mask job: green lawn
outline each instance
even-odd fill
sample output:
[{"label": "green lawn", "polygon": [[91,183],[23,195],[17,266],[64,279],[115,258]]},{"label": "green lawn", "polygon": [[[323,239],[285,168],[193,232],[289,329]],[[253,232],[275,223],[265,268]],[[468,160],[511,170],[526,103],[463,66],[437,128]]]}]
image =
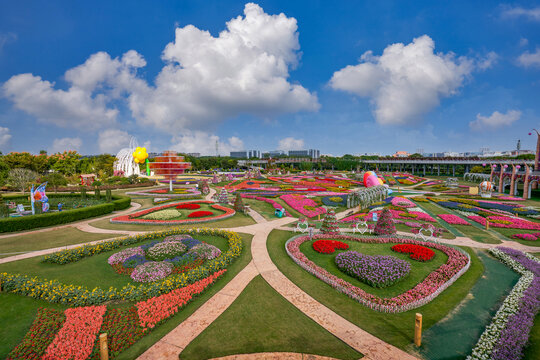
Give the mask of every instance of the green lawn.
[{"label": "green lawn", "polygon": [[[177,326],[226,285],[231,280],[250,262],[252,257],[250,252],[252,235],[239,233],[244,244],[241,255],[228,268],[226,273],[212,286],[186,306],[177,314],[158,326],[127,350],[120,354],[116,359],[132,359],[136,358],[152,345]],[[5,358],[10,351],[16,346],[27,332],[33,322],[38,307],[64,309],[68,307],[17,295],[4,293],[0,293],[0,333],[0,358]],[[113,307],[120,306],[126,306],[126,304],[119,305],[109,305]],[[80,276],[87,276],[81,272]]]},{"label": "green lawn", "polygon": [[433,249],[436,254],[432,260],[425,262],[421,262],[410,259],[409,255],[392,251],[391,248],[394,244],[371,244],[352,241],[345,241],[341,240],[349,245],[349,250],[356,251],[368,255],[389,255],[407,261],[411,266],[411,270],[408,276],[402,279],[392,286],[385,288],[376,288],[366,284],[359,280],[341,271],[337,266],[334,259],[338,253],[346,252],[343,250],[338,250],[332,254],[322,254],[315,251],[312,246],[312,242],[305,242],[300,246],[300,250],[312,261],[317,265],[325,269],[334,275],[343,279],[367,292],[379,297],[390,298],[398,295],[411,289],[424,279],[430,273],[446,262],[448,258],[446,254],[438,250]]},{"label": "green lawn", "polygon": [[[224,220],[210,222],[190,224],[188,225],[182,225],[182,227],[196,227],[219,228],[230,228],[251,225],[257,223],[250,216],[241,213],[237,213],[231,217]],[[90,225],[98,228],[112,230],[144,231],[159,231],[178,227],[179,226],[153,225],[121,224],[111,224],[109,219],[93,221]]]},{"label": "green lawn", "polygon": [[[41,257],[37,257],[4,264],[0,264],[0,271],[11,273],[18,273],[36,276],[50,280],[55,279],[63,283],[84,286],[90,289],[96,287],[100,287],[105,289],[111,287],[122,287],[129,284],[138,285],[127,275],[121,274],[117,274],[108,263],[107,260],[111,255],[123,249],[135,246],[131,245],[99,254],[90,257],[84,258],[79,261],[63,265],[54,264],[41,262]],[[197,236],[198,239],[205,241],[218,247],[223,251],[228,249],[227,239],[217,236]],[[141,245],[150,241],[140,243]]]},{"label": "green lawn", "polygon": [[21,235],[10,237],[0,238],[0,258],[16,255],[17,254],[7,255],[1,255],[3,254],[19,252],[26,252],[46,249],[88,242],[121,236],[117,234],[105,234],[87,233],[72,227],[63,228],[31,234],[22,233]]},{"label": "green lawn", "polygon": [[278,218],[274,215],[275,211],[274,207],[270,204],[266,202],[252,199],[244,198],[242,200],[245,205],[249,205],[251,209],[252,209],[257,212],[261,215],[267,220],[271,221],[276,219]]},{"label": "green lawn", "polygon": [[180,355],[180,359],[205,359],[237,354],[268,352],[290,352],[328,356],[339,359],[357,359],[363,356],[331,334],[297,309],[267,284],[260,275],[253,279],[242,293],[225,312],[184,349]]},{"label": "green lawn", "polygon": [[538,231],[530,230],[509,229],[507,228],[498,228],[491,226],[490,229],[499,233],[508,238],[509,240],[521,243],[521,244],[529,246],[533,246],[540,247],[540,241],[538,240],[534,241],[530,241],[526,240],[512,238],[512,235],[517,234],[534,233],[538,233]]},{"label": "green lawn", "polygon": [[385,314],[371,310],[345,295],[340,293],[302,269],[290,259],[285,250],[285,242],[293,235],[288,231],[274,230],[270,235],[267,244],[269,253],[273,261],[282,272],[293,282],[317,300],[348,320],[374,335],[387,342],[402,349],[408,349],[413,341],[415,313],[423,313],[423,325],[426,330],[440,320],[456,307],[467,295],[469,290],[483,273],[483,265],[471,248],[463,248],[471,255],[472,262],[468,271],[462,276],[448,289],[431,302],[417,309],[397,314]]}]

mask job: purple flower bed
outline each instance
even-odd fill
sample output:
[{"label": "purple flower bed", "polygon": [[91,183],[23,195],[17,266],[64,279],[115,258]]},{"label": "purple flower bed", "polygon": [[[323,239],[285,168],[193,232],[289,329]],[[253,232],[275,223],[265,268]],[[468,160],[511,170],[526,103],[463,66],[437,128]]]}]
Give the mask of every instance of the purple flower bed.
[{"label": "purple flower bed", "polygon": [[527,344],[530,332],[534,324],[534,320],[540,309],[540,262],[533,257],[520,251],[504,247],[489,250],[492,254],[522,276],[511,292],[504,301],[500,308],[480,338],[472,353],[467,359],[517,360],[523,358],[523,349]]},{"label": "purple flower bed", "polygon": [[174,266],[168,262],[155,262],[151,261],[137,266],[132,272],[131,277],[134,281],[141,282],[152,282],[166,277],[171,274]]},{"label": "purple flower bed", "polygon": [[335,262],[340,270],[348,274],[373,287],[382,288],[390,286],[394,284],[410,273],[410,263],[392,256],[375,256],[365,255],[356,251],[348,251],[340,254],[335,257]]}]

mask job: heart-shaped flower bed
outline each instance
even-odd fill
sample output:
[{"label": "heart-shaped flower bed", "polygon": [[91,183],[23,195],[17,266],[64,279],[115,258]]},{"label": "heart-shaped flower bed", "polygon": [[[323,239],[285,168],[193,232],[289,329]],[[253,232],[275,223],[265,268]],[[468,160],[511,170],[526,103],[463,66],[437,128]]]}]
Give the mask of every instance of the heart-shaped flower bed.
[{"label": "heart-shaped flower bed", "polygon": [[194,212],[189,214],[188,217],[189,218],[198,218],[203,217],[210,216],[214,215],[213,212],[209,211],[196,211]]},{"label": "heart-shaped flower bed", "polygon": [[379,255],[375,256],[365,255],[356,251],[347,251],[336,256],[335,263],[340,270],[348,274],[373,287],[382,288],[390,286],[394,284],[410,273],[410,263],[391,256],[385,256]]},{"label": "heart-shaped flower bed", "polygon": [[398,244],[391,247],[393,251],[402,253],[406,253],[410,254],[410,258],[414,260],[420,261],[422,262],[431,260],[435,256],[435,252],[430,249],[420,245],[408,244]]},{"label": "heart-shaped flower bed", "polygon": [[344,250],[349,248],[348,244],[344,243],[340,241],[328,240],[318,240],[313,243],[313,249],[317,252],[325,254],[329,254],[334,253],[335,249],[337,249]]}]

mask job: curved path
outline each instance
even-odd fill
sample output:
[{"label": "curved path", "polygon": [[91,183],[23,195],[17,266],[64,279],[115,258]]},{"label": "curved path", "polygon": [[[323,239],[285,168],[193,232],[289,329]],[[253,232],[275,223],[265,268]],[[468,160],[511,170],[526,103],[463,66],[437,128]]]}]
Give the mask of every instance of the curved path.
[{"label": "curved path", "polygon": [[[253,260],[222,289],[200,307],[189,317],[140,356],[139,359],[177,359],[182,350],[229,307],[254,277],[260,274],[274,289],[311,319],[356,350],[365,355],[365,359],[416,359],[415,357],[379,339],[346,320],[314,299],[293,283],[278,269],[269,256],[266,244],[268,236],[273,229],[294,230],[284,226],[298,219],[289,217],[268,221],[251,208],[249,212],[257,224],[226,229],[238,232],[253,234],[251,249]],[[88,225],[95,218],[76,223],[76,227],[83,231],[128,234],[137,234],[142,232],[136,231],[123,231],[98,229]],[[451,244],[480,248],[488,248],[494,245],[480,243],[465,237],[459,237],[452,240],[441,239],[440,241]],[[0,263],[41,255],[70,247],[61,247],[0,259]],[[310,358],[310,355],[283,353],[269,353],[260,358],[275,358],[286,354],[292,359]],[[536,251],[540,249],[513,242],[503,242],[502,246],[507,246],[526,251]],[[140,204],[132,203],[132,208],[99,219],[103,219],[134,211],[139,208]],[[253,356],[252,353],[224,358],[228,359],[242,359]],[[51,230],[74,225],[70,224],[57,227],[23,233],[24,234]],[[205,198],[210,200],[216,191],[212,188]],[[344,217],[351,209],[338,214],[339,219]],[[96,243],[111,240],[105,238],[91,243]],[[18,236],[22,233],[6,235],[0,237]],[[74,248],[83,244],[69,246]],[[411,235],[406,232],[399,235]],[[340,229],[345,232],[351,229]]]}]

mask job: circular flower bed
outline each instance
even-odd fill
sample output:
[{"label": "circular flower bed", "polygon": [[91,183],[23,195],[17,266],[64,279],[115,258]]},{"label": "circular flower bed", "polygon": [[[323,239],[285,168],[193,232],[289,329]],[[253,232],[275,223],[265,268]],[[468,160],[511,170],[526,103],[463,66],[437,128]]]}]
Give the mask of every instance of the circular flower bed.
[{"label": "circular flower bed", "polygon": [[201,207],[199,204],[193,203],[189,203],[185,204],[181,204],[176,206],[176,209],[180,209],[195,210],[200,208]]},{"label": "circular flower bed", "polygon": [[134,281],[141,282],[150,282],[162,279],[168,276],[172,273],[173,265],[167,262],[159,262],[151,261],[137,266],[132,272],[131,277]]},{"label": "circular flower bed", "polygon": [[423,262],[431,260],[435,256],[435,252],[430,249],[420,245],[406,244],[399,244],[392,246],[391,250],[396,252],[403,253],[408,253],[411,259]]},{"label": "circular flower bed", "polygon": [[188,218],[198,218],[210,216],[214,215],[214,213],[210,211],[197,211],[190,213],[188,216]]},{"label": "circular flower bed", "polygon": [[337,249],[344,250],[349,248],[349,245],[340,241],[326,240],[318,240],[314,242],[312,246],[315,251],[321,253],[325,254],[329,254],[334,253],[335,249]]},{"label": "circular flower bed", "polygon": [[375,256],[365,255],[356,251],[348,251],[340,254],[335,257],[335,263],[340,270],[348,274],[373,287],[382,288],[390,286],[394,284],[410,273],[410,263],[391,256]]},{"label": "circular flower bed", "polygon": [[202,265],[205,261],[215,259],[221,255],[221,250],[213,245],[202,242],[187,235],[173,235],[165,238],[161,241],[155,241],[136,247],[123,250],[109,257],[108,262],[118,274],[129,274],[133,280],[139,282],[150,282],[158,280],[168,276],[172,273],[181,273],[188,270]]}]

